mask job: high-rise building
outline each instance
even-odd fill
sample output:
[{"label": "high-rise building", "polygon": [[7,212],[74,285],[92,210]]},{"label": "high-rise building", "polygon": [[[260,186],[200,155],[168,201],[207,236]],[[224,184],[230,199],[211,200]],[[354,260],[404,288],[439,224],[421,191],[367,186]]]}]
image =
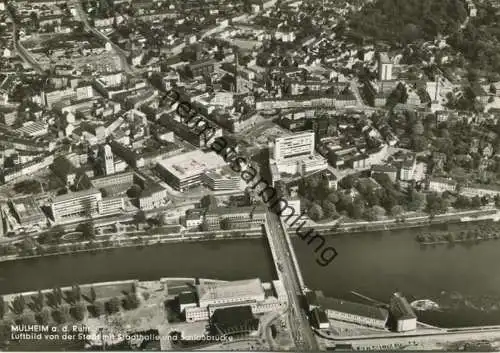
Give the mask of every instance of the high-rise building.
[{"label": "high-rise building", "polygon": [[272,153],[272,157],[278,164],[289,161],[303,159],[314,156],[315,141],[313,132],[307,132],[303,133],[297,133],[289,136],[276,138],[273,145],[271,147]]},{"label": "high-rise building", "polygon": [[105,175],[111,175],[115,173],[114,160],[114,158],[111,147],[110,145],[106,144],[103,149],[103,159]]},{"label": "high-rise building", "polygon": [[379,54],[378,69],[379,80],[382,81],[387,81],[392,80],[392,72],[393,64],[386,53],[384,52],[383,52]]}]

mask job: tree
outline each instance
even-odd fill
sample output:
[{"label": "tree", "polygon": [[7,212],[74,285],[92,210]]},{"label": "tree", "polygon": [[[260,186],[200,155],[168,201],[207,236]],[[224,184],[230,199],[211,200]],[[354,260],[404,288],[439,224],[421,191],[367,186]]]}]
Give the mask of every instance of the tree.
[{"label": "tree", "polygon": [[109,314],[113,314],[119,312],[121,307],[121,303],[119,298],[115,297],[112,297],[106,304],[106,310],[107,310]]},{"label": "tree", "polygon": [[89,298],[91,303],[95,303],[95,302],[97,298],[97,296],[94,288],[93,285],[90,289],[90,298]]},{"label": "tree", "polygon": [[71,290],[69,294],[68,292],[69,301],[74,304],[80,302],[82,298],[81,290],[79,285],[73,285]]},{"label": "tree", "polygon": [[2,347],[3,343],[6,342],[11,339],[11,334],[12,322],[8,322],[6,321],[0,320],[0,347]]},{"label": "tree", "polygon": [[80,224],[76,229],[77,231],[82,232],[83,236],[84,239],[89,240],[94,239],[95,237],[95,228],[93,223],[91,222],[87,222]]},{"label": "tree", "polygon": [[454,233],[452,232],[450,232],[446,234],[446,240],[451,243],[455,243],[456,239],[456,237]]},{"label": "tree", "polygon": [[351,189],[354,185],[355,181],[355,177],[352,175],[347,175],[347,176],[340,180],[339,184],[342,188],[347,189]]},{"label": "tree", "polygon": [[230,228],[230,223],[229,219],[228,219],[225,218],[220,221],[220,226],[222,230],[229,230]]},{"label": "tree", "polygon": [[379,206],[374,206],[367,210],[367,212],[366,217],[367,215],[368,220],[373,221],[377,221],[383,219],[384,215],[385,216],[385,209]]},{"label": "tree", "polygon": [[390,211],[392,216],[397,218],[397,217],[401,216],[404,212],[404,208],[400,205],[396,205],[392,207]]},{"label": "tree", "polygon": [[100,301],[95,301],[92,305],[92,311],[95,317],[99,317],[105,314],[106,310],[105,305],[102,301],[98,300]]},{"label": "tree", "polygon": [[13,300],[12,304],[12,308],[15,313],[19,315],[23,313],[26,307],[26,304],[25,299],[23,295],[19,295]]},{"label": "tree", "polygon": [[354,202],[350,203],[350,204],[347,209],[347,211],[350,217],[354,219],[360,219],[362,218],[365,211],[365,207],[364,202],[360,199],[355,199]]},{"label": "tree", "polygon": [[422,136],[413,136],[411,140],[411,143],[412,149],[416,151],[416,152],[420,152],[426,149],[428,145],[428,143],[426,138]]},{"label": "tree", "polygon": [[51,311],[48,307],[44,307],[37,315],[37,320],[39,324],[44,325],[45,325],[49,324],[51,315]]},{"label": "tree", "polygon": [[124,302],[124,308],[127,310],[132,310],[138,308],[140,304],[140,302],[136,294],[132,293],[128,293],[125,297]]},{"label": "tree", "polygon": [[434,192],[427,195],[427,212],[432,215],[442,213],[446,211],[446,206],[443,198],[438,194]]},{"label": "tree", "polygon": [[471,207],[475,209],[480,208],[482,205],[481,198],[478,196],[476,196],[472,198],[471,203]]},{"label": "tree", "polygon": [[43,309],[45,302],[45,297],[41,291],[40,289],[37,294],[37,295],[32,297],[32,310],[38,313],[39,312]]},{"label": "tree", "polygon": [[60,288],[54,288],[52,291],[52,306],[56,307],[61,305],[62,303],[63,296],[62,292]]},{"label": "tree", "polygon": [[5,300],[4,302],[3,296],[0,295],[0,320],[3,319],[4,316],[6,312],[6,307]]},{"label": "tree", "polygon": [[406,88],[403,84],[400,83],[391,93],[387,99],[387,103],[385,104],[389,107],[392,107],[397,104],[400,103],[406,103],[406,102],[408,98],[408,94]]},{"label": "tree", "polygon": [[412,133],[415,135],[421,135],[423,134],[425,130],[424,129],[424,125],[423,125],[421,120],[416,121],[412,127]]},{"label": "tree", "polygon": [[22,314],[19,320],[23,325],[35,325],[36,323],[35,316],[33,312],[26,312]]},{"label": "tree", "polygon": [[329,218],[337,215],[335,204],[328,200],[324,200],[322,205],[324,212],[325,216]]},{"label": "tree", "polygon": [[72,309],[72,313],[74,318],[78,321],[82,321],[85,317],[85,315],[87,311],[86,306],[83,302],[78,302]]},{"label": "tree", "polygon": [[24,238],[21,244],[21,250],[23,254],[28,255],[32,255],[34,254],[35,242],[33,238],[29,236],[28,236]]},{"label": "tree", "polygon": [[319,204],[315,203],[313,203],[313,205],[309,208],[308,213],[309,216],[312,220],[317,221],[321,220],[324,216],[324,213],[322,208]]},{"label": "tree", "polygon": [[213,208],[218,206],[218,200],[216,196],[212,195],[205,195],[201,198],[200,203],[203,208]]},{"label": "tree", "polygon": [[458,209],[467,209],[471,208],[471,202],[469,198],[465,196],[461,195],[459,195],[456,200],[453,206]]},{"label": "tree", "polygon": [[141,210],[142,211],[137,212],[134,216],[134,220],[136,224],[137,225],[143,223],[144,223],[148,220],[147,219],[145,212]]},{"label": "tree", "polygon": [[329,193],[327,199],[334,204],[335,204],[339,201],[339,197],[337,193],[337,192],[334,191],[334,192]]},{"label": "tree", "polygon": [[385,192],[385,194],[383,196],[381,204],[388,212],[391,212],[392,208],[398,204],[398,200],[395,198],[391,192]]},{"label": "tree", "polygon": [[127,196],[130,198],[134,199],[139,197],[142,191],[141,187],[139,185],[135,184],[133,184],[127,191]]},{"label": "tree", "polygon": [[411,190],[408,205],[408,209],[412,211],[416,211],[419,210],[424,207],[425,203],[425,195],[422,193],[415,190]]},{"label": "tree", "polygon": [[63,226],[59,225],[55,225],[51,227],[47,233],[48,234],[50,234],[50,239],[58,240],[61,236],[65,234],[65,231]]},{"label": "tree", "polygon": [[60,324],[70,321],[70,307],[66,304],[64,304],[59,307],[53,311],[53,317],[56,322]]},{"label": "tree", "polygon": [[32,12],[31,11],[30,16],[31,23],[35,29],[38,29],[39,27],[39,21],[38,16],[36,12]]}]

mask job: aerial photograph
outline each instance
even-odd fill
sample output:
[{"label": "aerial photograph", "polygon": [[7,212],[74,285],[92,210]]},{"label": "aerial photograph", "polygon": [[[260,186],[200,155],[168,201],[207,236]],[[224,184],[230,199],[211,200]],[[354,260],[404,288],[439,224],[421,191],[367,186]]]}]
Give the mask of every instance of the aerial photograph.
[{"label": "aerial photograph", "polygon": [[495,264],[500,258],[500,0],[0,0],[0,351],[28,352],[89,351],[209,351],[222,352],[419,351],[500,352],[500,272]]}]

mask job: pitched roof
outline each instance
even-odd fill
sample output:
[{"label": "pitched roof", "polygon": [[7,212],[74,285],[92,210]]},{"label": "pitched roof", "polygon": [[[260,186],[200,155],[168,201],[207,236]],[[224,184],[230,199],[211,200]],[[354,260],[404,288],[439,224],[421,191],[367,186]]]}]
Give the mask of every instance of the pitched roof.
[{"label": "pitched roof", "polygon": [[388,311],[382,308],[367,305],[333,298],[325,297],[317,297],[317,300],[320,307],[326,310],[334,310],[340,312],[361,316],[378,320],[387,320],[388,316]]}]

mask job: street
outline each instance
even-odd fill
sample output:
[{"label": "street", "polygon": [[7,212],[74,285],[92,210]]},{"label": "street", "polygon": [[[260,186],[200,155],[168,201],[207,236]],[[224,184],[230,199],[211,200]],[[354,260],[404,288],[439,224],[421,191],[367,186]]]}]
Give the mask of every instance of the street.
[{"label": "street", "polygon": [[128,65],[126,54],[119,46],[114,43],[106,36],[101,32],[91,26],[88,20],[87,15],[83,9],[82,5],[80,1],[75,1],[74,3],[78,12],[78,16],[83,23],[86,29],[95,35],[111,45],[111,46],[120,59],[121,67],[125,72],[132,75],[136,74],[129,64]]},{"label": "street", "polygon": [[10,9],[6,12],[12,21],[13,31],[13,41],[15,45],[16,50],[19,56],[35,70],[39,73],[43,73],[44,71],[38,63],[22,45],[19,40],[17,31],[17,27],[14,15]]},{"label": "street", "polygon": [[291,257],[289,254],[288,244],[286,240],[287,235],[282,226],[278,215],[268,210],[267,217],[267,223],[269,231],[268,237],[270,244],[274,249],[276,253],[276,257],[275,262],[281,265],[278,269],[280,278],[283,282],[288,294],[289,304],[290,308],[289,313],[289,323],[298,351],[318,351],[319,347],[313,332],[311,328],[306,314],[301,308],[299,298],[303,294],[299,284],[300,282]]}]

